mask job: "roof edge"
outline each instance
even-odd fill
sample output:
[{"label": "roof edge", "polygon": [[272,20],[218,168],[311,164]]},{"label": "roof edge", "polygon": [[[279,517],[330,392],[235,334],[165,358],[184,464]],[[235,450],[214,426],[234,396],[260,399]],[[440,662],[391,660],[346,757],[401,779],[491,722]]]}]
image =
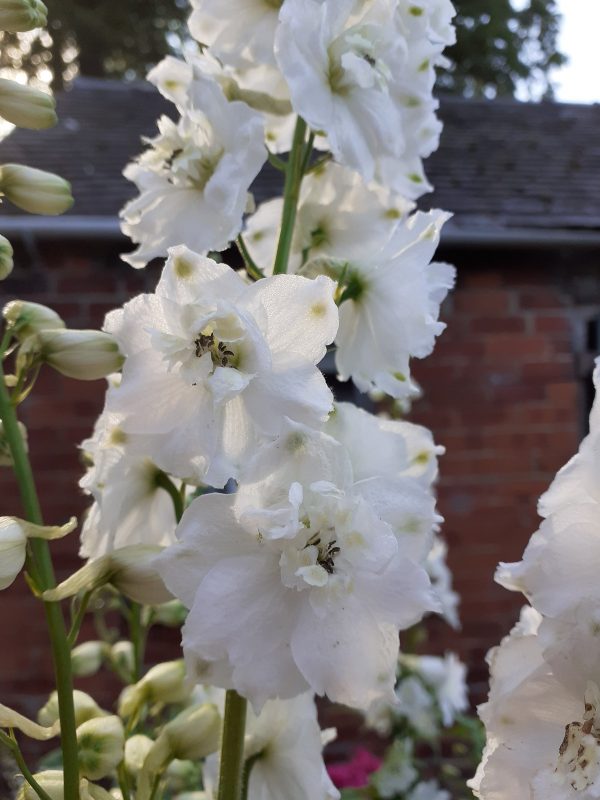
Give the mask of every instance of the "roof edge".
[{"label": "roof edge", "polygon": [[[491,247],[530,247],[549,248],[559,246],[567,246],[579,248],[600,246],[600,229],[584,230],[579,229],[499,228],[484,229],[480,227],[462,227],[449,223],[444,228],[441,238],[441,246],[485,249]],[[43,217],[14,215],[4,217],[0,222],[0,232],[9,237],[34,238],[56,240],[62,239],[66,240],[92,238],[117,242],[128,239],[121,231],[118,219],[114,217],[99,216],[71,215],[63,217]]]}]

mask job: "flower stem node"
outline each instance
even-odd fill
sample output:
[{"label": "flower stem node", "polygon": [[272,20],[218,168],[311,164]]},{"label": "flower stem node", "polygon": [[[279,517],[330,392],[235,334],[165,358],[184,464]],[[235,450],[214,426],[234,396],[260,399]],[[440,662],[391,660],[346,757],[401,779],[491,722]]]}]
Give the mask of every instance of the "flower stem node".
[{"label": "flower stem node", "polygon": [[100,780],[112,772],[123,759],[125,741],[123,724],[117,715],[93,718],[77,727],[77,739],[79,751],[79,762],[81,774],[91,780]]},{"label": "flower stem node", "polygon": [[9,240],[0,234],[0,280],[3,280],[9,276],[13,269],[13,249]]},{"label": "flower stem node", "polygon": [[123,363],[123,359],[116,341],[111,335],[100,331],[88,330],[43,330],[38,333],[43,360],[66,377],[82,380],[94,380],[102,378],[120,369]]},{"label": "flower stem node", "polygon": [[0,30],[11,32],[22,32],[31,30],[38,27],[44,27],[47,22],[47,8],[41,0],[0,0]]},{"label": "flower stem node", "polygon": [[8,200],[21,209],[29,213],[45,215],[59,215],[70,209],[74,203],[69,182],[55,174],[27,166],[16,164],[5,164],[0,169],[0,192],[6,196]]},{"label": "flower stem node", "polygon": [[7,303],[3,309],[2,314],[7,326],[16,337],[21,341],[43,330],[65,329],[65,323],[55,311],[41,304],[20,300],[14,300]]},{"label": "flower stem node", "polygon": [[19,83],[8,79],[0,78],[0,116],[17,127],[32,129],[36,130],[49,128],[57,124],[56,106],[54,97],[46,92]]}]

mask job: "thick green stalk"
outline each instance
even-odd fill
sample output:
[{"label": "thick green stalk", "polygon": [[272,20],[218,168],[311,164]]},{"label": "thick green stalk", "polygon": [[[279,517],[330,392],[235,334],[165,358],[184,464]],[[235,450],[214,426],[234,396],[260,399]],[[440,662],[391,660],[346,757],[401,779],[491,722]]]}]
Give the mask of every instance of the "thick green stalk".
[{"label": "thick green stalk", "polygon": [[287,269],[295,224],[300,188],[304,170],[308,162],[307,150],[305,143],[307,127],[306,122],[298,116],[296,124],[291,151],[287,162],[284,189],[284,200],[278,245],[274,265],[274,274],[286,273]]},{"label": "thick green stalk", "polygon": [[[51,643],[61,726],[61,739],[64,768],[64,800],[79,800],[79,774],[70,649],[67,639],[64,618],[59,604],[45,602],[44,607]],[[3,368],[0,360],[0,417],[3,423],[5,436],[10,449],[26,518],[31,522],[42,525],[43,521],[30,463],[18,425],[16,415],[6,388]],[[40,539],[29,539],[32,558],[30,567],[34,580],[41,591],[54,587],[56,583],[48,543]]]},{"label": "thick green stalk", "polygon": [[228,690],[226,696],[221,747],[218,800],[240,800],[242,789],[243,755],[246,717],[247,701],[234,690]]}]

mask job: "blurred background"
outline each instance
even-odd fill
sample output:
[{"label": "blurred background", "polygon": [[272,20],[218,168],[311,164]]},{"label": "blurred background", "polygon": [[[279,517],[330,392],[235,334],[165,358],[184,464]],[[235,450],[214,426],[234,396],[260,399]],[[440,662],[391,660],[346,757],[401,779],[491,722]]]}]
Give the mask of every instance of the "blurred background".
[{"label": "blurred background", "polygon": [[[455,213],[445,232],[439,257],[458,266],[458,286],[442,309],[448,327],[430,358],[413,366],[424,392],[407,418],[427,425],[448,451],[441,461],[439,504],[461,607],[462,630],[453,632],[439,620],[430,624],[428,651],[456,650],[467,663],[473,702],[483,700],[487,683],[485,652],[511,628],[523,600],[492,583],[497,562],[517,560],[537,524],[536,503],[558,469],[575,451],[590,407],[593,358],[600,350],[600,108],[590,103],[600,94],[595,36],[600,16],[586,0],[533,0],[457,0],[458,43],[448,51],[450,66],[438,77],[444,128],[440,150],[425,164],[436,193],[422,198],[421,206],[448,208]],[[137,272],[119,260],[119,253],[130,248],[118,229],[118,210],[135,192],[120,174],[126,163],[141,150],[140,136],[153,135],[157,116],[174,113],[153,88],[139,80],[166,53],[180,53],[189,45],[185,32],[188,5],[178,0],[54,0],[49,6],[49,33],[1,34],[0,73],[52,86],[58,94],[59,126],[44,132],[15,131],[0,143],[0,162],[20,162],[57,172],[72,181],[76,205],[61,219],[25,217],[6,204],[0,229],[16,246],[15,271],[0,287],[2,303],[18,297],[52,306],[72,328],[100,327],[106,311],[156,284],[159,264]],[[88,436],[103,403],[104,382],[77,383],[45,371],[23,411],[47,524],[59,524],[88,505],[76,484],[83,472],[77,445]],[[43,703],[52,684],[43,617],[21,578],[0,597],[0,624],[4,645],[0,654],[0,696],[31,717]],[[178,634],[161,628],[150,639],[150,661],[177,654]],[[7,469],[0,473],[1,514],[20,513],[16,489]],[[59,578],[77,566],[76,541],[67,539],[57,545]],[[257,203],[278,192],[270,176],[259,178],[254,189]]]}]

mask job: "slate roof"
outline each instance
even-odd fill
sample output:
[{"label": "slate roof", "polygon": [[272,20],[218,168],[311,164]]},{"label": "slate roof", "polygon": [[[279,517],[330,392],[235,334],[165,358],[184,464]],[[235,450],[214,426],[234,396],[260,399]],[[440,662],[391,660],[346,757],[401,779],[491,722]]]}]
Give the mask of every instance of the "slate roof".
[{"label": "slate roof", "polygon": [[[440,148],[427,162],[427,174],[436,188],[434,194],[425,196],[420,205],[447,208],[454,212],[453,228],[470,233],[497,231],[600,231],[600,105],[526,104],[511,100],[470,100],[448,97],[442,101],[441,115],[445,125]],[[76,202],[68,217],[115,219],[122,204],[136,193],[133,186],[121,176],[122,167],[143,148],[139,137],[155,135],[157,117],[162,113],[173,113],[173,108],[148,84],[81,78],[58,98],[59,126],[39,133],[17,129],[0,144],[0,163],[20,162],[59,173],[71,181]],[[279,174],[271,170],[259,178],[254,190],[258,201],[278,192]],[[1,214],[22,215],[6,202]]]}]

